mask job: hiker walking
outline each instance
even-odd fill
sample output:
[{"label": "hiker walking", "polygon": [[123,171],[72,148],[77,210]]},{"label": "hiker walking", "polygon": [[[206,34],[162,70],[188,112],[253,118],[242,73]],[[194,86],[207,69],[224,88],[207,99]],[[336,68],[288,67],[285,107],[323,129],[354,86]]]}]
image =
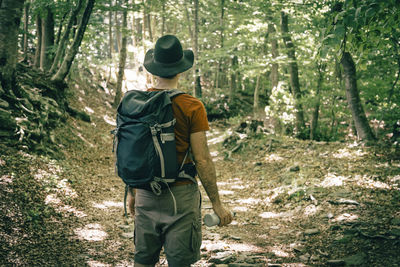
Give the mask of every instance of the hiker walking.
[{"label": "hiker walking", "polygon": [[[209,128],[206,111],[202,103],[196,98],[177,90],[180,74],[193,66],[194,56],[192,50],[183,50],[180,41],[174,35],[165,35],[157,40],[154,48],[146,52],[143,66],[155,77],[155,86],[143,92],[133,90],[126,93],[118,109],[116,136],[118,140],[117,151],[117,165],[118,173],[128,186],[128,206],[131,214],[135,216],[135,267],[154,266],[159,260],[160,252],[163,246],[169,266],[182,267],[189,266],[200,259],[201,233],[201,197],[195,177],[197,171],[201,182],[212,204],[212,208],[220,220],[219,226],[224,226],[232,222],[232,214],[221,203],[216,182],[216,173],[207,144],[206,132]],[[144,161],[143,166],[154,160],[156,166],[145,172],[143,170],[150,167],[134,167],[140,160]],[[154,142],[147,147],[146,141],[138,140],[134,146],[131,140],[139,136],[148,136],[149,142]],[[135,133],[140,123],[151,128],[145,133]],[[168,110],[161,108],[172,106],[173,119],[166,119]],[[125,160],[131,151],[140,148],[133,156],[142,158]],[[149,176],[145,183],[141,176]],[[150,109],[155,114],[148,115]],[[152,122],[157,117],[159,121]],[[170,144],[174,144],[173,151]]]}]

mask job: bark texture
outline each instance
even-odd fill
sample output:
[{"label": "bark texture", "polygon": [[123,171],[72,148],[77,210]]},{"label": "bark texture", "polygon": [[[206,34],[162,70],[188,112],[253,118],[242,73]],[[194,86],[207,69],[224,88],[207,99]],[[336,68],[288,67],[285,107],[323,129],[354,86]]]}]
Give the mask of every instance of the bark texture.
[{"label": "bark texture", "polygon": [[45,71],[49,70],[51,67],[52,62],[51,57],[51,49],[54,44],[54,37],[55,32],[54,31],[54,16],[52,10],[49,8],[46,9],[47,13],[46,15],[42,20],[42,38],[40,64],[40,68]]},{"label": "bark texture", "polygon": [[195,62],[194,61],[194,65],[195,71],[194,69],[195,75],[194,81],[195,85],[195,96],[197,97],[201,97],[202,95],[201,80],[199,71],[198,58],[198,41],[199,25],[198,18],[199,2],[198,0],[194,0],[194,24],[193,41],[194,45],[193,49]]},{"label": "bark texture", "polygon": [[0,80],[1,84],[4,89],[9,89],[11,85],[13,80],[17,61],[18,57],[18,32],[21,19],[24,2],[24,0],[0,0],[0,22],[1,20],[0,29]]},{"label": "bark texture", "polygon": [[30,4],[29,2],[25,4],[24,11],[24,25],[23,44],[23,54],[24,56],[23,61],[25,61],[25,63],[28,59],[28,32],[29,18],[29,14]]},{"label": "bark texture", "polygon": [[371,141],[376,139],[370,127],[361,102],[358,89],[357,87],[356,70],[354,62],[350,53],[346,52],[342,56],[341,64],[343,68],[343,78],[345,85],[346,92],[346,96],[350,111],[351,111],[357,133],[358,138],[362,140]]},{"label": "bark texture", "polygon": [[268,37],[270,42],[271,48],[271,52],[273,60],[271,64],[271,74],[270,72],[271,88],[273,90],[278,86],[279,78],[279,71],[278,73],[279,66],[277,62],[276,61],[279,55],[278,48],[278,42],[276,38],[276,31],[275,26],[273,23],[269,23],[268,26]]},{"label": "bark texture", "polygon": [[125,9],[123,13],[122,31],[122,35],[121,48],[119,56],[119,65],[117,78],[116,93],[113,104],[113,108],[117,108],[121,100],[122,96],[122,84],[123,80],[126,61],[127,55],[127,36],[126,32],[127,24],[127,10]]},{"label": "bark texture", "polygon": [[319,111],[320,107],[320,94],[323,81],[323,73],[322,66],[318,65],[317,67],[318,73],[318,78],[316,92],[316,100],[312,114],[312,116],[310,126],[310,139],[312,140],[316,140],[318,136],[317,132],[318,130]]},{"label": "bark texture", "polygon": [[65,56],[63,61],[61,65],[56,74],[52,76],[51,80],[56,81],[63,81],[68,74],[73,61],[78,51],[86,29],[95,1],[96,0],[88,0],[86,7],[74,38],[73,42]]},{"label": "bark texture", "polygon": [[301,99],[301,95],[299,79],[297,62],[295,54],[295,49],[289,32],[288,23],[288,18],[287,13],[281,12],[281,31],[283,36],[283,40],[287,51],[287,55],[289,60],[288,68],[290,77],[290,85],[292,89],[292,94],[294,98],[295,102],[296,130],[298,134],[302,134],[304,130],[305,126],[303,110],[302,104],[300,103]]},{"label": "bark texture", "polygon": [[42,39],[42,21],[39,14],[37,14],[36,17],[36,38],[37,40],[35,53],[34,62],[34,66],[37,68],[41,67],[40,66],[41,47]]},{"label": "bark texture", "polygon": [[68,23],[64,32],[59,42],[57,49],[57,51],[50,70],[51,73],[55,73],[61,58],[62,58],[63,52],[65,50],[70,34],[73,24],[82,8],[83,4],[83,0],[79,0],[77,5],[71,12],[70,19],[69,17]]}]

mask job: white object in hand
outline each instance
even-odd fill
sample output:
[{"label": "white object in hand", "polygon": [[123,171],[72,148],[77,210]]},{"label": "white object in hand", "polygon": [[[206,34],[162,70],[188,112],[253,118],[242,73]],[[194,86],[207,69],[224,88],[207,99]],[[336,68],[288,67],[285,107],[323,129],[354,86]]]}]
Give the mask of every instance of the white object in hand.
[{"label": "white object in hand", "polygon": [[219,224],[220,223],[220,219],[217,214],[213,213],[211,214],[206,214],[203,219],[204,224],[209,227],[211,227]]}]

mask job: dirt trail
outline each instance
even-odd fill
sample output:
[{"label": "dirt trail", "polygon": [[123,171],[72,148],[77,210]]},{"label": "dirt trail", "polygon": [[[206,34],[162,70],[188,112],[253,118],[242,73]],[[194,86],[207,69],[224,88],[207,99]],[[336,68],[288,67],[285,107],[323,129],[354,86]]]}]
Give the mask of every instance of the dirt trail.
[{"label": "dirt trail", "polygon": [[[202,259],[195,266],[373,266],[400,266],[400,162],[391,149],[366,148],[356,144],[312,142],[269,136],[262,137],[251,133],[238,135],[224,122],[212,123],[212,130],[209,134],[210,148],[214,157],[219,179],[218,184],[223,201],[236,213],[234,222],[228,227],[203,228]],[[78,88],[74,103],[75,107],[91,113],[92,123],[71,119],[64,128],[58,130],[57,137],[64,154],[59,160],[55,161],[40,157],[34,157],[18,152],[5,152],[0,161],[1,167],[8,170],[8,174],[2,174],[0,187],[7,203],[13,203],[15,197],[25,197],[24,192],[17,196],[4,187],[12,177],[11,172],[23,175],[30,172],[35,178],[35,184],[28,180],[20,182],[29,185],[26,190],[41,190],[39,199],[29,200],[44,203],[39,210],[30,207],[32,229],[14,226],[5,237],[10,245],[16,240],[15,247],[3,249],[9,251],[8,260],[16,265],[45,266],[133,266],[133,219],[123,217],[123,204],[124,184],[114,174],[111,131],[114,114],[109,104],[112,98],[104,92],[96,88]],[[7,204],[0,207],[10,213],[15,225],[24,223],[18,219],[19,210]],[[233,147],[237,148],[238,141],[221,145],[227,136],[237,136],[241,139],[239,149],[232,154]],[[211,212],[211,206],[203,190],[203,214]],[[45,191],[36,183],[46,183]],[[165,260],[161,260],[159,266],[166,266]]]},{"label": "dirt trail", "polygon": [[[233,266],[314,266],[327,265],[394,266],[400,262],[399,247],[400,232],[399,193],[400,161],[389,157],[387,153],[353,144],[296,141],[292,139],[283,139],[272,136],[265,138],[243,136],[242,147],[237,153],[230,153],[231,147],[220,145],[229,136],[234,135],[225,123],[213,123],[209,137],[210,145],[219,176],[218,184],[223,201],[236,213],[235,221],[227,228],[203,228],[202,260],[196,266],[226,265]],[[92,126],[76,120],[77,136],[86,143],[85,149],[77,150],[74,143],[69,148],[72,152],[68,162],[83,174],[81,182],[74,186],[80,196],[73,201],[75,207],[84,211],[88,216],[79,219],[81,238],[85,248],[83,255],[89,264],[131,265],[133,260],[132,227],[131,219],[125,219],[122,215],[123,184],[114,174],[110,131],[113,127],[107,121],[115,115],[109,109],[99,110],[103,100],[96,104],[90,102],[89,107],[96,109]],[[203,214],[211,212],[211,206],[207,198],[203,196]],[[96,233],[103,237],[96,241]],[[84,237],[85,232],[89,234],[89,238]]]}]

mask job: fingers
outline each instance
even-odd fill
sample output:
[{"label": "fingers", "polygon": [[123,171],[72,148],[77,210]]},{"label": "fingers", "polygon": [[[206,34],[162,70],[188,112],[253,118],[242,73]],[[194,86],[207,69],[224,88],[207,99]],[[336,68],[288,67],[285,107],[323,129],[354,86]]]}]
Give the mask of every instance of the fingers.
[{"label": "fingers", "polygon": [[221,217],[220,215],[220,222],[219,226],[225,226],[231,223],[233,219],[232,213],[230,211],[224,210],[223,214],[222,215]]}]

